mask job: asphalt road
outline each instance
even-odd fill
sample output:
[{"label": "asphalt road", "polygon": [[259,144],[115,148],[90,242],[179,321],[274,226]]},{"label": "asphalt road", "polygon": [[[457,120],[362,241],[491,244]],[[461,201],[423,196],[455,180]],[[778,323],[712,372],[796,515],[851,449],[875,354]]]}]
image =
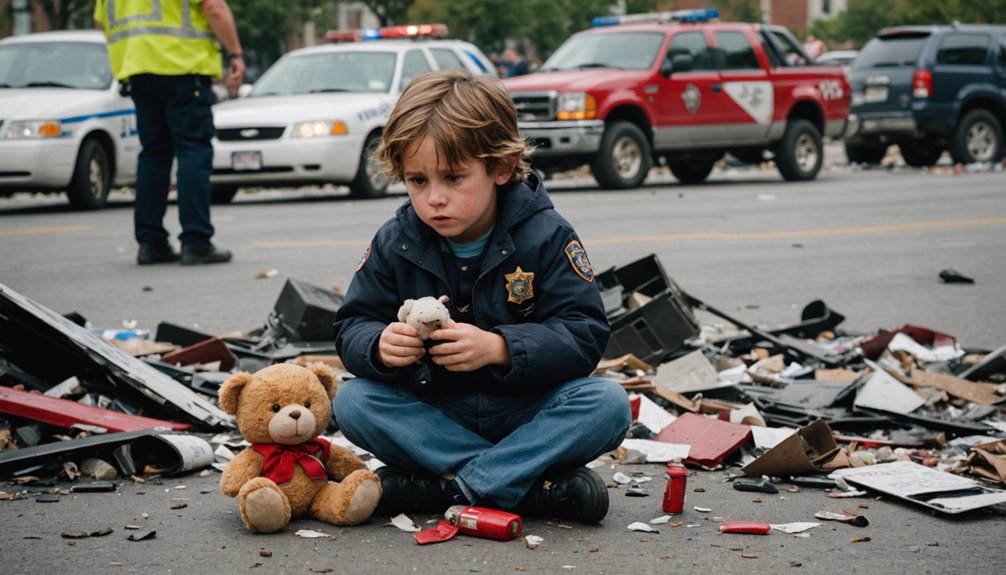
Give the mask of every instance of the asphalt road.
[{"label": "asphalt road", "polygon": [[[611,511],[600,527],[527,519],[524,532],[545,538],[535,551],[518,541],[502,543],[467,537],[428,547],[415,546],[411,536],[374,519],[362,527],[338,529],[305,519],[278,536],[251,536],[244,531],[234,503],[216,490],[217,474],[166,479],[144,485],[120,483],[117,494],[64,494],[57,504],[21,499],[0,502],[0,573],[308,573],[331,568],[333,573],[657,573],[672,572],[763,573],[794,570],[816,573],[992,573],[1001,569],[1006,518],[1000,513],[976,512],[951,519],[891,498],[832,500],[813,488],[773,495],[735,492],[719,472],[696,472],[690,479],[683,526],[661,525],[656,535],[629,531],[627,524],[661,516],[659,466],[603,467],[602,476],[639,471],[658,479],[644,485],[649,497],[626,497],[624,488],[611,490]],[[844,328],[864,332],[911,323],[955,334],[966,348],[993,348],[1006,343],[1006,172],[960,173],[896,170],[855,171],[836,166],[808,184],[784,183],[772,170],[718,171],[705,186],[680,186],[669,176],[654,176],[643,190],[603,193],[585,179],[550,182],[556,207],[578,228],[597,271],[657,253],[669,274],[688,292],[750,323],[769,326],[795,322],[805,303],[820,298],[847,317]],[[129,195],[117,194],[110,209],[92,213],[69,212],[60,199],[24,195],[0,201],[0,282],[60,313],[78,311],[98,327],[119,327],[125,320],[152,331],[162,319],[212,332],[253,329],[263,324],[288,276],[326,287],[346,287],[371,235],[403,198],[353,202],[336,191],[242,193],[234,204],[213,209],[219,244],[235,251],[233,264],[200,268],[136,266]],[[801,538],[776,532],[768,536],[719,534],[719,518],[772,522],[813,521],[814,511],[852,509],[870,519],[866,529],[828,522]],[[977,280],[973,285],[942,284],[939,271],[951,267]],[[112,527],[111,535],[70,541],[59,536],[65,531],[93,531]],[[155,539],[126,541],[130,523],[158,531]],[[322,529],[334,539],[304,539],[292,535],[298,527]],[[171,510],[176,498],[186,498],[187,508]],[[174,206],[167,221],[178,232]],[[257,273],[272,270],[276,276],[257,280]]]}]

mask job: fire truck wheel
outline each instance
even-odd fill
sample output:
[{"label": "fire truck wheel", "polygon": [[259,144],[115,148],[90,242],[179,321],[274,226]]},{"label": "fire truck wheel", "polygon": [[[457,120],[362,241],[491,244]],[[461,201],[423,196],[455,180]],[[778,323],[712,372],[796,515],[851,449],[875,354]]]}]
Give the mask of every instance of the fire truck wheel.
[{"label": "fire truck wheel", "polygon": [[673,160],[668,164],[673,175],[683,184],[695,184],[704,182],[711,172],[715,164],[715,160],[700,160],[693,159],[689,160]]},{"label": "fire truck wheel", "polygon": [[789,181],[804,181],[813,180],[817,175],[821,167],[823,159],[823,148],[821,135],[817,128],[811,122],[801,119],[795,119],[787,122],[787,126],[782,140],[776,149],[776,163],[779,171],[784,178]]},{"label": "fire truck wheel", "polygon": [[600,150],[592,162],[591,167],[594,178],[603,189],[627,189],[639,187],[645,179],[651,166],[652,160],[649,141],[639,127],[628,121],[616,121],[608,125],[603,136]]},{"label": "fire truck wheel", "polygon": [[356,177],[349,185],[351,196],[357,198],[373,198],[385,196],[389,182],[386,175],[383,171],[377,158],[373,153],[380,141],[380,134],[376,132],[369,135],[363,147]]}]

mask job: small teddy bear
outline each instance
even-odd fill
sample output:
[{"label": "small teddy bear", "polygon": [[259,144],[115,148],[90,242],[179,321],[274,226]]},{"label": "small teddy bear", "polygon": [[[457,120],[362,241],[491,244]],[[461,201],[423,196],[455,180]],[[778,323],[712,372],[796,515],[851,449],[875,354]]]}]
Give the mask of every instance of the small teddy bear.
[{"label": "small teddy bear", "polygon": [[417,299],[406,299],[398,310],[398,321],[405,323],[415,328],[418,332],[420,339],[427,340],[431,332],[444,327],[450,318],[450,312],[446,306],[449,301],[448,295],[443,295],[438,298],[428,296]]},{"label": "small teddy bear", "polygon": [[236,372],[220,388],[219,397],[221,408],[235,417],[241,432],[251,446],[238,454],[225,468],[220,483],[223,494],[231,497],[238,496],[241,519],[251,532],[270,533],[283,529],[291,519],[309,514],[320,520],[336,525],[358,525],[370,517],[381,496],[380,480],[355,454],[320,437],[328,425],[331,414],[331,400],[336,396],[336,377],[326,364],[316,363],[305,368],[294,364],[275,364],[253,373]]}]

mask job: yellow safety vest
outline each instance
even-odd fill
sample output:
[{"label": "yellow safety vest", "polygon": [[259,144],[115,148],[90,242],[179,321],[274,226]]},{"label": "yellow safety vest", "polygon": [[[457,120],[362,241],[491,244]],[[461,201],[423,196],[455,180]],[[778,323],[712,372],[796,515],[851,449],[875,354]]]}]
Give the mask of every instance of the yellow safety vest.
[{"label": "yellow safety vest", "polygon": [[211,28],[201,6],[202,0],[96,0],[94,19],[103,23],[111,66],[115,77],[121,80],[143,73],[171,76],[195,74],[218,78],[222,76],[222,59]]}]

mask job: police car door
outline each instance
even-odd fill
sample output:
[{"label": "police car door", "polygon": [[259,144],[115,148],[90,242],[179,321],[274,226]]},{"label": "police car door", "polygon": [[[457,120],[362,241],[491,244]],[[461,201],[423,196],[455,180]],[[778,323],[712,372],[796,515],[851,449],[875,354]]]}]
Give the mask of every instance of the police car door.
[{"label": "police car door", "polygon": [[716,69],[712,51],[704,32],[698,28],[675,32],[668,46],[665,62],[672,62],[676,56],[689,56],[691,60],[691,69],[672,71],[668,78],[661,77],[657,97],[653,99],[656,122],[654,132],[655,148],[659,150],[671,150],[692,149],[709,145],[724,137],[724,134],[715,134],[717,120],[715,110],[724,106],[719,73]]},{"label": "police car door", "polygon": [[764,143],[767,139],[775,107],[773,85],[767,71],[761,65],[747,33],[743,29],[731,30],[718,30],[713,33],[723,93],[727,96],[723,108],[716,111],[724,128],[728,129],[731,136],[729,145],[744,145]]}]

